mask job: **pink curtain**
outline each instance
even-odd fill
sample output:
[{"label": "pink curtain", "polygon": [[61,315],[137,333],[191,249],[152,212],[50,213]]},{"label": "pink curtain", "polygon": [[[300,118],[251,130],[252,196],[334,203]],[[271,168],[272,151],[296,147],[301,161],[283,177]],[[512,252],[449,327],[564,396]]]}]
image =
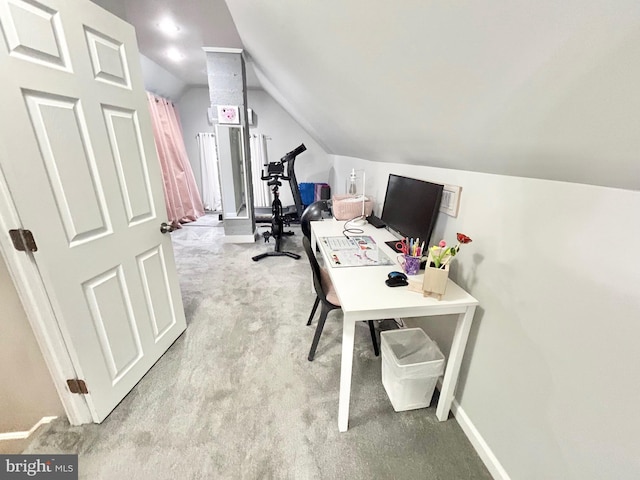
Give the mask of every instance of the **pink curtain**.
[{"label": "pink curtain", "polygon": [[204,214],[204,208],[186,152],[182,131],[177,112],[173,104],[166,99],[147,93],[153,126],[155,143],[161,166],[164,184],[165,199],[168,219],[175,226],[193,221]]}]

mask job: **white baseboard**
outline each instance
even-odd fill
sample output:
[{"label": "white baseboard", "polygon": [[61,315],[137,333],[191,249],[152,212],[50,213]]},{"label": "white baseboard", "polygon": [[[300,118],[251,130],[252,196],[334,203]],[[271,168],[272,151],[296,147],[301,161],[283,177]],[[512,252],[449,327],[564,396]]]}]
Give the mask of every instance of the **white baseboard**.
[{"label": "white baseboard", "polygon": [[223,237],[225,243],[255,243],[256,239],[258,238],[257,231],[252,235],[226,235]]},{"label": "white baseboard", "polygon": [[52,421],[58,417],[56,416],[50,416],[46,417],[42,417],[30,430],[26,431],[10,432],[4,433],[0,433],[0,441],[5,440],[13,440],[26,439],[36,431],[39,427]]},{"label": "white baseboard", "polygon": [[452,404],[451,410],[458,423],[494,479],[499,480],[510,480],[509,476],[480,434],[462,408],[455,398]]}]

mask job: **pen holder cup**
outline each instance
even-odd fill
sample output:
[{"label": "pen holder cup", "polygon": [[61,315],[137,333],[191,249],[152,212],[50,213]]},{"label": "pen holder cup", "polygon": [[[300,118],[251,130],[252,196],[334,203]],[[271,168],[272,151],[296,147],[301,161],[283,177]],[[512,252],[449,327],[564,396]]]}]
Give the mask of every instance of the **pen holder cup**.
[{"label": "pen holder cup", "polygon": [[417,275],[420,269],[421,257],[415,256],[403,255],[399,255],[399,261],[403,271],[408,275]]}]

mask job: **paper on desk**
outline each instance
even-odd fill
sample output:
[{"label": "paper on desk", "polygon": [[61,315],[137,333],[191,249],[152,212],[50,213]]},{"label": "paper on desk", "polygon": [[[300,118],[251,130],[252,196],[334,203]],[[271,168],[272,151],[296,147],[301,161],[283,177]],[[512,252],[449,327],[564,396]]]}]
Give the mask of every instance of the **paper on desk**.
[{"label": "paper on desk", "polygon": [[394,263],[383,253],[379,250],[373,238],[369,236],[355,236],[348,238],[342,236],[340,237],[321,237],[320,240],[324,248],[327,253],[332,267],[365,266],[390,265]]}]

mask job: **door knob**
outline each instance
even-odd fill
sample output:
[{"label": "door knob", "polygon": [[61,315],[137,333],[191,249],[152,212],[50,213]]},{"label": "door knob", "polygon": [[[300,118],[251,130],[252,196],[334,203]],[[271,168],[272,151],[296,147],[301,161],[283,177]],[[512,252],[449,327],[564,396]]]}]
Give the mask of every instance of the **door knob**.
[{"label": "door knob", "polygon": [[163,222],[160,227],[160,229],[161,233],[166,234],[164,233],[169,233],[175,230],[176,228],[172,225],[168,224],[165,222]]}]

